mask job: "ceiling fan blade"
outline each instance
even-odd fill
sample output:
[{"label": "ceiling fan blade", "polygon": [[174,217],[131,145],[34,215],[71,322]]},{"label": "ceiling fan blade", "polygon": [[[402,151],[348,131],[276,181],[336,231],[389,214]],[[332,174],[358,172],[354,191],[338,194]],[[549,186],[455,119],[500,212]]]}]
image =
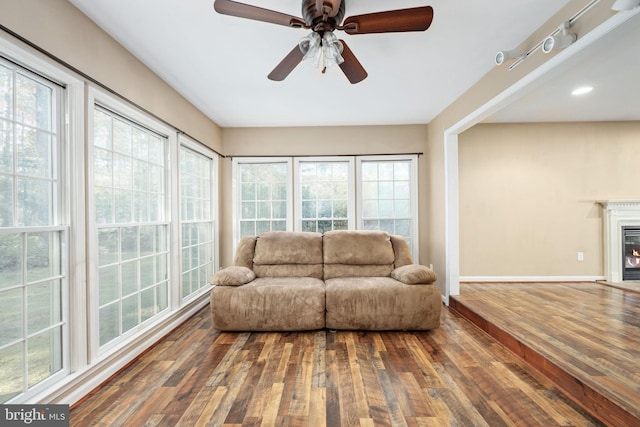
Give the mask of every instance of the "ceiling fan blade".
[{"label": "ceiling fan blade", "polygon": [[339,65],[342,70],[348,79],[352,84],[356,84],[365,79],[368,75],[366,71],[355,56],[348,46],[343,40],[339,40],[343,45],[342,58],[343,56],[344,62]]},{"label": "ceiling fan blade", "polygon": [[303,59],[304,56],[297,44],[291,51],[274,69],[268,76],[269,79],[275,81],[280,81],[284,80]]},{"label": "ceiling fan blade", "polygon": [[345,19],[342,27],[346,33],[353,35],[358,34],[397,32],[425,31],[431,25],[433,18],[433,8],[430,6],[395,10],[352,16]]},{"label": "ceiling fan blade", "polygon": [[305,21],[300,18],[271,10],[230,0],[215,0],[214,5],[214,9],[221,14],[244,18],[254,20],[297,28],[306,27]]}]

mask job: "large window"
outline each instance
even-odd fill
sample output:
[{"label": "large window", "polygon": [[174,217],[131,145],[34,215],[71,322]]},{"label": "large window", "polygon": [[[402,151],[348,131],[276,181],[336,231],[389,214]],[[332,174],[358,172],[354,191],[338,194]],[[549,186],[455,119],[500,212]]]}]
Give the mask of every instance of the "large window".
[{"label": "large window", "polygon": [[332,230],[343,230],[354,228],[353,183],[353,158],[342,158],[338,159],[296,159],[295,177],[297,201],[296,205],[298,214],[296,218],[296,230],[318,232],[322,233]]},{"label": "large window", "polygon": [[201,147],[184,140],[181,145],[179,154],[180,176],[181,234],[182,247],[181,295],[183,299],[196,295],[209,288],[209,280],[215,269],[215,229],[214,178],[217,173],[217,162],[214,153],[206,151]]},{"label": "large window", "polygon": [[289,230],[291,222],[291,161],[287,159],[273,159],[266,161],[251,159],[234,159],[235,176],[234,183],[236,190],[235,217],[238,219],[236,237],[256,235],[266,231]]},{"label": "large window", "polygon": [[[418,260],[417,155],[385,155],[381,156],[307,157],[273,159],[259,158],[234,160],[234,198],[235,202],[236,241],[242,236],[253,235],[272,230],[290,230],[320,232],[344,229],[383,230],[406,238],[411,248],[414,259]],[[292,171],[290,163],[295,164]]]},{"label": "large window", "polygon": [[167,138],[139,124],[96,105],[93,116],[93,187],[98,263],[95,284],[98,305],[99,345],[103,346],[126,333],[167,308],[169,303],[168,274],[169,262],[168,227],[166,203],[167,198],[166,169]]},{"label": "large window", "polygon": [[65,257],[63,251],[68,231],[61,192],[63,139],[61,132],[61,88],[10,63],[0,60],[0,403],[26,392],[65,368],[67,321],[66,305],[63,301],[67,285]]},{"label": "large window", "polygon": [[359,188],[360,220],[359,229],[383,230],[389,233],[404,236],[416,257],[418,247],[415,243],[415,229],[417,221],[416,161],[415,156],[406,157],[399,156],[358,157],[359,175],[358,184]]}]

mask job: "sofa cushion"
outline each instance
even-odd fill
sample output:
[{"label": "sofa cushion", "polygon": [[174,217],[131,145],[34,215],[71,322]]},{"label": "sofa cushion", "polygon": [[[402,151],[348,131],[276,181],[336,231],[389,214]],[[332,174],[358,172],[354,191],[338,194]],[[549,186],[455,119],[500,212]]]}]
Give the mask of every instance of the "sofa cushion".
[{"label": "sofa cushion", "polygon": [[324,280],[339,277],[346,277],[389,276],[394,267],[395,255],[389,234],[382,231],[354,231],[341,230],[325,232],[324,237]]},{"label": "sofa cushion", "polygon": [[395,257],[389,234],[382,231],[367,231],[337,230],[324,233],[324,264],[372,265],[388,265],[394,263]]},{"label": "sofa cushion", "polygon": [[275,231],[263,233],[257,236],[253,261],[255,264],[264,265],[305,264],[322,264],[323,245],[322,234],[313,232],[293,232]]},{"label": "sofa cushion", "polygon": [[437,278],[436,274],[426,266],[414,264],[410,264],[395,269],[391,273],[391,277],[406,284],[429,284],[435,282]]},{"label": "sofa cushion", "polygon": [[212,285],[217,286],[239,286],[248,283],[256,278],[255,273],[249,268],[241,266],[230,266],[219,271],[213,275],[211,282]]},{"label": "sofa cushion", "polygon": [[323,279],[322,257],[323,247],[322,234],[310,232],[287,232],[277,231],[263,233],[257,236],[253,261],[253,269],[257,277],[310,277]]},{"label": "sofa cushion", "polygon": [[441,297],[439,291],[434,285],[407,285],[389,277],[363,277],[359,278],[338,278],[326,280],[326,327],[332,329],[365,330],[423,330],[436,328],[440,325]]},{"label": "sofa cushion", "polygon": [[211,295],[211,308],[214,328],[227,331],[285,331],[321,329],[325,327],[325,286],[323,281],[319,279],[302,277],[291,278],[258,278],[247,284],[237,287],[221,286],[213,288]]}]

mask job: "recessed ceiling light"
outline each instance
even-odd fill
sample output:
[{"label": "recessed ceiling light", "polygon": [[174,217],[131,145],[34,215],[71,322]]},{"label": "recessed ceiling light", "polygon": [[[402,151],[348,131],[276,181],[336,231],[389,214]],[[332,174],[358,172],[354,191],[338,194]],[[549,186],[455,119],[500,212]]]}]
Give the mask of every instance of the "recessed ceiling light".
[{"label": "recessed ceiling light", "polygon": [[583,86],[585,87],[580,87],[572,91],[572,95],[582,95],[591,92],[593,89],[593,87],[589,86]]}]

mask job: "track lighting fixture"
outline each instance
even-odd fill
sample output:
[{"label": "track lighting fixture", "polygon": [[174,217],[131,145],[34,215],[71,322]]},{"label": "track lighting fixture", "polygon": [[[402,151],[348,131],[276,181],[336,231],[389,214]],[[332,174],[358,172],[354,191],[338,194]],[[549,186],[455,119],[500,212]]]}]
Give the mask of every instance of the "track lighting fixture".
[{"label": "track lighting fixture", "polygon": [[576,41],[577,37],[576,34],[570,33],[568,31],[571,22],[567,21],[560,28],[560,33],[547,37],[542,43],[542,51],[545,53],[549,53],[554,50],[562,49],[567,47]]},{"label": "track lighting fixture", "polygon": [[[517,49],[497,52],[494,58],[494,63],[498,66],[509,60],[514,60],[509,66],[509,70],[513,69],[523,62],[538,50],[542,50],[546,55],[552,51],[565,48],[574,43],[577,39],[577,34],[569,32],[571,25],[597,5],[599,4],[600,0],[590,0],[585,6],[570,17],[558,28],[547,37],[528,49],[526,52],[521,52]],[[630,10],[640,6],[640,0],[615,0],[612,10]]]},{"label": "track lighting fixture", "polygon": [[498,51],[494,59],[496,65],[502,65],[506,61],[511,59],[522,58],[525,56],[520,50],[516,49],[504,51]]},{"label": "track lighting fixture", "polygon": [[633,9],[639,6],[640,4],[640,0],[616,0],[612,7],[612,10],[617,11],[624,11]]}]

